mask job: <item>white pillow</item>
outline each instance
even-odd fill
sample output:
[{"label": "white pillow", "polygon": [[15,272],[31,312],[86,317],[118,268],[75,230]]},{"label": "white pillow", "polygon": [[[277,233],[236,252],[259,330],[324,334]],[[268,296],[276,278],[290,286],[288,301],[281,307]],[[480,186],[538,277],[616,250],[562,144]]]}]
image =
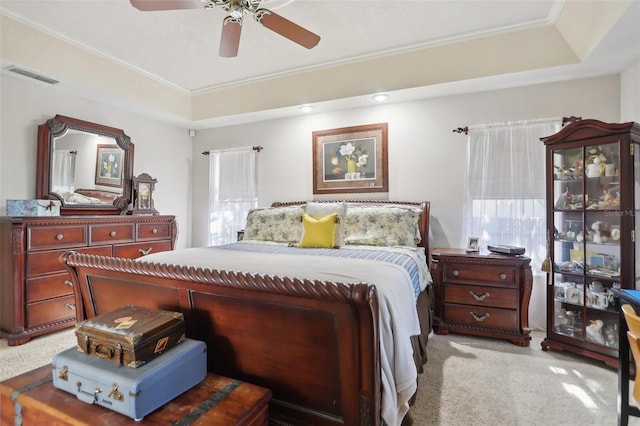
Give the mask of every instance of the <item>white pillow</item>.
[{"label": "white pillow", "polygon": [[346,218],[346,211],[347,207],[344,202],[325,203],[313,202],[306,203],[305,211],[308,215],[317,220],[334,213],[338,214],[338,225],[335,230],[334,243],[337,248],[343,245],[344,231],[344,225]]}]

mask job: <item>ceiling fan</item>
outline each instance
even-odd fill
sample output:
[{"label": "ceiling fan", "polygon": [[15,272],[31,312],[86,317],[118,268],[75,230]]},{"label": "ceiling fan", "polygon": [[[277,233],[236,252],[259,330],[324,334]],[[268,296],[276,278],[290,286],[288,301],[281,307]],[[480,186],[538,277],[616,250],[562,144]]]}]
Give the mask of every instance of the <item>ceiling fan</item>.
[{"label": "ceiling fan", "polygon": [[240,37],[244,14],[252,15],[256,21],[265,27],[302,46],[308,49],[315,47],[321,41],[319,36],[267,9],[261,8],[261,4],[269,0],[130,0],[131,4],[136,8],[142,11],[154,11],[188,9],[203,9],[220,7],[230,14],[223,20],[223,25],[218,56],[227,57],[233,57],[237,56],[240,41]]}]

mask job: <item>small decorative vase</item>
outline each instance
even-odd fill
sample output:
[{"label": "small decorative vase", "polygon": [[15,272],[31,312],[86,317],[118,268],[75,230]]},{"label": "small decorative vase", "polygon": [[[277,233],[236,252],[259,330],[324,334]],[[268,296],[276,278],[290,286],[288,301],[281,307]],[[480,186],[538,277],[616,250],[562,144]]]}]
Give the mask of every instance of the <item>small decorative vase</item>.
[{"label": "small decorative vase", "polygon": [[347,173],[355,173],[357,170],[356,164],[356,160],[354,159],[347,159]]}]

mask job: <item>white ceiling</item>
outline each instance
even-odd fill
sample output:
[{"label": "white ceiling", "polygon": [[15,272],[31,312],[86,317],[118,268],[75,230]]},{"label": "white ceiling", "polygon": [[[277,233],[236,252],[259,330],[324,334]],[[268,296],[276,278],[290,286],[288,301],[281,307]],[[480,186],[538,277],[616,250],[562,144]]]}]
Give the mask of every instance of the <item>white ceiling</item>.
[{"label": "white ceiling", "polygon": [[[371,63],[409,53],[452,47],[472,40],[517,33],[553,26],[567,5],[581,0],[562,1],[548,0],[441,1],[427,0],[272,0],[265,3],[265,7],[321,36],[319,45],[309,51],[245,17],[239,52],[237,58],[220,58],[217,54],[224,11],[219,9],[142,12],[132,7],[128,0],[0,0],[0,11],[7,17],[143,75],[189,97],[229,91],[259,82],[278,81],[287,86],[288,82],[316,72],[325,72],[352,64]],[[539,82],[619,72],[640,58],[640,2],[634,0],[608,32],[593,43],[593,47],[572,63],[560,61],[550,66],[533,64],[508,74],[498,70],[499,79],[487,72],[456,82],[457,78],[441,78],[432,85],[420,81],[400,83],[389,76],[387,88],[382,77],[376,83],[380,90],[393,90],[395,101],[425,96]],[[292,111],[294,98],[271,104],[262,99],[261,114],[254,108],[240,106],[229,115],[220,112],[192,118],[201,127],[268,116],[268,111]],[[315,94],[309,89],[308,99],[318,103],[318,108],[336,108],[334,99],[339,98],[338,107],[357,105],[367,93],[364,88],[344,94]],[[52,70],[14,56],[7,59],[3,53],[6,46],[2,45],[3,68],[14,63],[45,75]],[[403,74],[412,64],[398,60],[397,75]],[[571,33],[567,29],[564,34],[573,50],[582,45],[570,41]],[[439,64],[430,64],[431,73]],[[319,86],[332,82],[315,82]],[[464,67],[464,58],[458,64]]]}]

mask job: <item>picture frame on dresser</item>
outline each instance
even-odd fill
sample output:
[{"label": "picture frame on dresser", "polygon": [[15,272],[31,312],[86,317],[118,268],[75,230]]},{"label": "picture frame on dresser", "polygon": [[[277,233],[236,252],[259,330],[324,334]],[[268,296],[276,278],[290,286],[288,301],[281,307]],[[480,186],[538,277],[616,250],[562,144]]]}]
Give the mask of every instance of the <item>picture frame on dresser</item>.
[{"label": "picture frame on dresser", "polygon": [[468,240],[466,251],[469,252],[479,252],[479,237],[469,237]]}]

